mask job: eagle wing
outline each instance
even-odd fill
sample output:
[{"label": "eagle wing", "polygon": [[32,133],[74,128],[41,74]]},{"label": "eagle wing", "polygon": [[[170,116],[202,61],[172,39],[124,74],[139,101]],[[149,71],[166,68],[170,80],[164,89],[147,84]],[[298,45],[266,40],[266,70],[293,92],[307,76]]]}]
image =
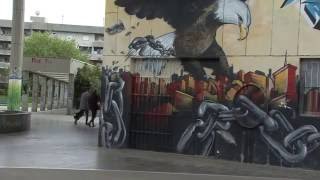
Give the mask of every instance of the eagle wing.
[{"label": "eagle wing", "polygon": [[131,15],[135,15],[141,19],[145,18],[149,20],[157,18],[162,18],[169,24],[174,28],[183,28],[187,26],[196,21],[199,16],[202,15],[206,8],[217,0],[115,0],[115,4],[120,7],[124,7],[126,12]]}]

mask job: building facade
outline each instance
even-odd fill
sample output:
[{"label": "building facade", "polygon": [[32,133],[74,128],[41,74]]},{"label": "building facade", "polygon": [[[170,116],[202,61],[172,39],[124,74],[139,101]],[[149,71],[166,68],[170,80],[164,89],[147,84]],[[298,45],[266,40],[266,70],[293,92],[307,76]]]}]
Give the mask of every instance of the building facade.
[{"label": "building facade", "polygon": [[113,130],[108,132],[109,138],[106,142],[108,146],[128,146],[134,148],[202,155],[243,162],[319,169],[320,165],[319,131],[320,125],[320,49],[319,2],[280,0],[224,0],[184,1],[174,0],[154,3],[136,0],[106,0],[106,8],[104,64],[108,66],[106,77],[106,103],[119,94],[108,94],[111,87],[108,81],[113,81],[119,84],[125,82],[122,92],[125,98],[112,106],[125,107],[118,113],[104,108],[105,114],[111,113],[121,115],[116,121],[106,118],[107,126]]},{"label": "building facade", "polygon": [[[47,23],[43,17],[35,17],[31,17],[31,22],[25,22],[25,35],[30,36],[32,32],[48,32],[62,39],[75,40],[80,50],[88,55],[91,62],[95,64],[101,64],[103,55],[104,35],[103,27],[85,26],[72,25],[60,24],[55,24]],[[0,62],[8,63],[10,59],[11,40],[12,38],[11,34],[12,24],[11,20],[0,20]]]}]

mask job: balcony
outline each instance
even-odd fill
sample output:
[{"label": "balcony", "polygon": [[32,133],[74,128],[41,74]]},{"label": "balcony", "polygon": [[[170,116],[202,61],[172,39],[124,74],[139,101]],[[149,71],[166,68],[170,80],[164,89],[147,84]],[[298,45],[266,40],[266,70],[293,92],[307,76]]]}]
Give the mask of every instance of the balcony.
[{"label": "balcony", "polygon": [[2,68],[6,69],[9,68],[10,64],[5,62],[0,62],[0,70]]},{"label": "balcony", "polygon": [[103,55],[101,54],[90,54],[89,57],[90,60],[93,61],[102,61],[103,57]]},{"label": "balcony", "polygon": [[92,42],[92,44],[93,47],[98,47],[103,48],[104,46],[104,41],[96,41]]},{"label": "balcony", "polygon": [[4,55],[9,56],[11,55],[11,50],[7,49],[0,49],[0,55]]},{"label": "balcony", "polygon": [[11,42],[12,38],[11,36],[5,35],[0,35],[0,41],[9,42]]}]

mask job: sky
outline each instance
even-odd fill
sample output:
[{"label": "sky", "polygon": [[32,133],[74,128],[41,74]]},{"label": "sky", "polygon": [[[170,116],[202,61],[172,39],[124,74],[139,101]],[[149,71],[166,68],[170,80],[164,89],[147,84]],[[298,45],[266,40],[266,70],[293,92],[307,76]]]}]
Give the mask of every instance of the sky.
[{"label": "sky", "polygon": [[[30,16],[35,16],[35,11],[40,11],[40,16],[46,17],[48,23],[69,24],[79,25],[98,26],[103,26],[104,22],[105,0],[25,0],[25,21],[30,23]],[[12,19],[12,4],[13,0],[0,0],[0,19]]]}]

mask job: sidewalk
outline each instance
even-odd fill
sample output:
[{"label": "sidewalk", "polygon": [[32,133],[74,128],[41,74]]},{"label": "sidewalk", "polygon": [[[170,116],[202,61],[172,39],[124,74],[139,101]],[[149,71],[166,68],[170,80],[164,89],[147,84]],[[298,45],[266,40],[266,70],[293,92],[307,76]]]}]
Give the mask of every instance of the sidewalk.
[{"label": "sidewalk", "polygon": [[[14,168],[18,167],[29,168],[95,170],[109,170],[109,171],[95,171],[98,173],[110,173],[111,170],[124,170],[120,173],[129,173],[132,171],[165,172],[164,176],[169,173],[190,173],[187,175],[194,176],[191,174],[203,174],[204,179],[209,177],[207,174],[239,176],[247,176],[243,179],[251,179],[247,177],[263,177],[284,178],[313,180],[320,179],[320,171],[310,171],[299,169],[289,169],[264,165],[244,164],[234,162],[218,160],[197,156],[189,156],[171,153],[164,153],[124,149],[119,150],[117,149],[109,150],[97,147],[97,128],[89,128],[84,125],[84,119],[80,120],[79,125],[75,127],[71,116],[61,115],[65,112],[61,111],[34,113],[32,115],[32,126],[30,132],[20,133],[16,134],[0,135],[0,167],[8,167]],[[37,173],[51,173],[55,170],[41,170]],[[19,171],[19,170],[7,170],[1,169],[0,176],[4,172]],[[22,173],[34,170],[28,170],[20,170]],[[183,175],[181,179],[188,180]],[[201,179],[200,176],[194,179]],[[65,174],[71,173],[71,171]]]},{"label": "sidewalk", "polygon": [[219,175],[199,174],[173,173],[151,172],[133,171],[129,171],[95,170],[75,170],[53,169],[21,169],[0,169],[0,176],[2,180],[16,180],[20,179],[27,180],[55,180],[59,179],[64,180],[123,180],[184,180],[240,180],[295,180],[297,179],[277,178],[253,177],[231,176]]}]

